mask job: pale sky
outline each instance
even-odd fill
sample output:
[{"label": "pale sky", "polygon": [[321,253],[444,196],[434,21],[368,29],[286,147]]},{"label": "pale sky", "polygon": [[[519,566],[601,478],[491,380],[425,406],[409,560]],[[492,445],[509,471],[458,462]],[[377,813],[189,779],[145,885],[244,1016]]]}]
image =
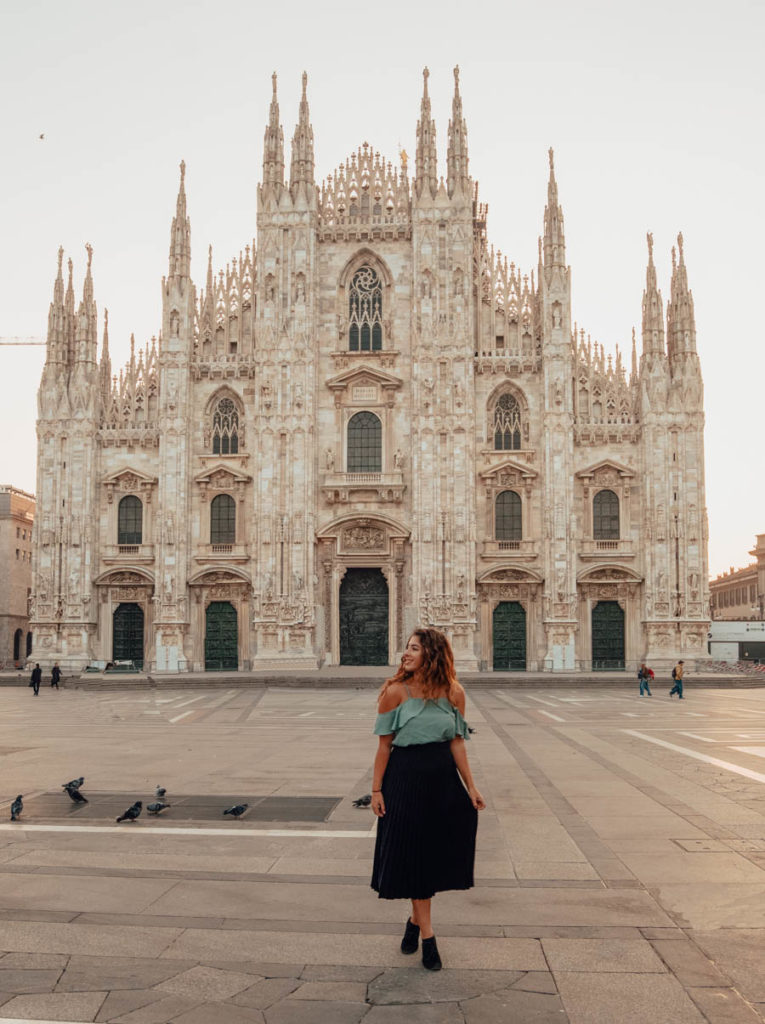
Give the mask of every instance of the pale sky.
[{"label": "pale sky", "polygon": [[[526,272],[534,269],[546,195],[548,146],[553,146],[573,284],[572,315],[608,352],[620,345],[629,363],[631,329],[640,325],[648,230],[654,233],[659,281],[665,303],[669,299],[670,249],[681,229],[697,319],[697,341],[705,383],[707,491],[711,574],[746,564],[757,532],[765,532],[765,483],[760,450],[763,437],[760,395],[765,368],[760,300],[765,274],[762,195],[765,5],[759,0],[621,3],[555,0],[543,4],[470,2],[274,4],[193,0],[115,4],[27,0],[0,8],[0,139],[0,337],[44,337],[59,244],[75,261],[75,292],[80,300],[87,242],[94,246],[93,272],[99,315],[108,307],[112,364],[116,371],[126,361],[131,331],[141,346],[160,328],[160,297],[181,160],[186,159],[195,282],[204,284],[207,247],[213,245],[216,270],[252,240],[272,72],[276,70],[288,161],[304,69],[315,136],[317,178],[325,177],[365,140],[395,163],[402,147],[413,157],[423,69],[427,64],[443,174],[455,63],[459,65],[472,175],[489,207],[488,239]],[[0,481],[34,492],[36,395],[45,349],[1,346]]]}]

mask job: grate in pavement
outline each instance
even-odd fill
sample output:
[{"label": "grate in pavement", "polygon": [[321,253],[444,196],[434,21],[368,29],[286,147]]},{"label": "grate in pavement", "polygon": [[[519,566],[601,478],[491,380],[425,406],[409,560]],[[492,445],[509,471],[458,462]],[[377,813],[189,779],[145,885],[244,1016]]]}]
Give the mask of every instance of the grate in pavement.
[{"label": "grate in pavement", "polygon": [[[326,822],[343,797],[331,796],[255,796],[239,793],[234,795],[187,794],[168,795],[165,799],[171,806],[156,817],[163,820],[216,822],[231,819],[223,816],[223,811],[236,804],[249,803],[249,808],[240,820],[279,822]],[[154,818],[145,811],[148,804],[156,800],[152,794],[87,791],[83,788],[88,804],[73,804],[66,793],[51,791],[25,801],[24,820],[42,819],[89,821],[114,819],[135,801],[141,799],[144,807],[140,820]]]}]

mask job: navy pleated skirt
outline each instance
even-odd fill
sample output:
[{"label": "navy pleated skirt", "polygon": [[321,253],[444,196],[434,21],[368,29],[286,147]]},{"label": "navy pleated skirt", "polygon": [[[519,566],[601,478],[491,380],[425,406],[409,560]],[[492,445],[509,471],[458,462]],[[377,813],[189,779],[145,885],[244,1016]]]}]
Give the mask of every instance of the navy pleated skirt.
[{"label": "navy pleated skirt", "polygon": [[393,747],[381,787],[387,813],[378,820],[372,880],[371,884],[382,899],[428,899],[439,891],[468,889],[474,885],[474,862],[478,814],[459,776],[448,741],[403,747]]}]

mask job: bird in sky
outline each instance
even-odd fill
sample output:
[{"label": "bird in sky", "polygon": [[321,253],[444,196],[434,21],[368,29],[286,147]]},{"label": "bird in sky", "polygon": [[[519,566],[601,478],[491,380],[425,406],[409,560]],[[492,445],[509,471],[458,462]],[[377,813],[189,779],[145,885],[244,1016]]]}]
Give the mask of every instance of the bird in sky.
[{"label": "bird in sky", "polygon": [[85,781],[83,776],[78,778],[79,779],[74,779],[64,784],[62,784],[62,788],[66,790],[72,789],[73,790],[79,790]]},{"label": "bird in sky", "polygon": [[11,821],[17,821],[23,810],[23,798],[21,794],[19,794],[11,805]]},{"label": "bird in sky", "polygon": [[46,134],[42,133],[39,136],[39,140],[43,140],[45,139],[45,135]]},{"label": "bird in sky", "polygon": [[88,803],[87,797],[80,793],[78,788],[71,786],[67,786],[63,789],[74,803]]},{"label": "bird in sky", "polygon": [[358,798],[353,801],[353,806],[359,808],[364,807],[368,807],[371,803],[371,794],[367,794]]},{"label": "bird in sky", "polygon": [[141,800],[137,801],[127,809],[116,820],[118,823],[124,821],[135,821],[141,813],[142,807],[143,805]]},{"label": "bird in sky", "polygon": [[244,814],[249,805],[246,803],[235,805],[223,811],[223,815],[230,815],[237,818]]},{"label": "bird in sky", "polygon": [[165,809],[169,808],[171,805],[168,804],[161,801],[157,801],[147,805],[146,811],[154,815],[158,815],[160,813]]}]

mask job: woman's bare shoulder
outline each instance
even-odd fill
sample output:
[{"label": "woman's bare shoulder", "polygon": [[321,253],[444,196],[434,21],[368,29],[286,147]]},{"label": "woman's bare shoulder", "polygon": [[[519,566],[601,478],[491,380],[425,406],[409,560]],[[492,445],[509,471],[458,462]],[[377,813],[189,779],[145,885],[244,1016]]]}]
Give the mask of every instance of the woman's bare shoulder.
[{"label": "woman's bare shoulder", "polygon": [[403,702],[407,698],[407,694],[404,685],[400,682],[389,685],[381,695],[378,701],[378,713],[382,714],[393,710]]}]

